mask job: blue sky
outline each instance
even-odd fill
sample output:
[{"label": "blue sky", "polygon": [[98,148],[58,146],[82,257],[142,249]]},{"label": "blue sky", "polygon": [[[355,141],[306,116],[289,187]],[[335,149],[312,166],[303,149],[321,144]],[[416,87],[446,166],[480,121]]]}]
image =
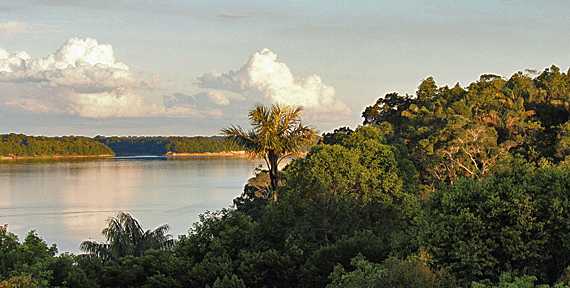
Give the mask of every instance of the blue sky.
[{"label": "blue sky", "polygon": [[570,1],[533,1],[519,0],[485,1],[173,1],[101,0],[97,1],[26,0],[0,4],[0,105],[1,133],[12,132],[39,135],[216,135],[220,128],[233,124],[247,126],[246,112],[255,103],[280,103],[305,106],[304,120],[324,132],[343,126],[355,127],[362,122],[361,112],[387,93],[413,94],[422,79],[433,76],[439,86],[460,84],[465,87],[487,72],[509,78],[513,73],[527,69],[541,70],[554,64],[567,72],[570,58],[570,32]]}]

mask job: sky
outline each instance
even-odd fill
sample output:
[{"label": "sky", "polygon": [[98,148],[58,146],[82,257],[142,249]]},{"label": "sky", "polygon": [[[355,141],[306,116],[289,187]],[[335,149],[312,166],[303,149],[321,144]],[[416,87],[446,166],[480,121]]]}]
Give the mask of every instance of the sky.
[{"label": "sky", "polygon": [[484,74],[495,74],[508,78],[519,70],[534,69],[541,71],[554,64],[566,72],[570,64],[570,1],[565,0],[383,1],[331,1],[109,0],[85,1],[61,0],[22,0],[0,2],[0,134],[11,133],[52,136],[69,135],[135,135],[142,136],[163,135],[196,136],[218,135],[221,128],[236,124],[248,128],[247,112],[255,103],[303,106],[303,122],[314,126],[323,133],[345,126],[355,128],[362,123],[362,111],[390,92],[413,95],[421,81],[431,76],[439,86],[460,84],[464,88]]}]

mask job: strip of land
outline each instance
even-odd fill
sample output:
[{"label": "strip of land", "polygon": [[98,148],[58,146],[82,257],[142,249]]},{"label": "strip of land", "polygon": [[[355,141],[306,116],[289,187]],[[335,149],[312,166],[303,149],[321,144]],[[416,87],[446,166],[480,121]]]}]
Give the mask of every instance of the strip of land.
[{"label": "strip of land", "polygon": [[194,156],[207,157],[248,157],[248,155],[244,152],[246,151],[223,151],[219,152],[215,152],[195,153],[180,153],[168,152],[163,156],[182,157]]},{"label": "strip of land", "polygon": [[22,160],[35,159],[56,159],[77,158],[102,158],[113,157],[116,155],[108,154],[103,154],[101,155],[53,155],[31,156],[0,156],[0,161]]}]

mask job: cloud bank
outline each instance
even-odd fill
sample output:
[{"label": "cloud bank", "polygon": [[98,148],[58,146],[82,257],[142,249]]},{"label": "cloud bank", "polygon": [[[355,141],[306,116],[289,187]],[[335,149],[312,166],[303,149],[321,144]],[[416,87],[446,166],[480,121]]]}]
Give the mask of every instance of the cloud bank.
[{"label": "cloud bank", "polygon": [[306,113],[312,121],[342,121],[350,116],[350,111],[346,104],[335,98],[336,92],[332,86],[324,84],[320,76],[316,75],[311,75],[304,77],[295,77],[287,65],[276,61],[277,55],[265,47],[251,56],[249,60],[241,69],[236,72],[231,71],[224,74],[217,73],[214,69],[200,77],[195,79],[195,83],[198,87],[235,92],[243,95],[247,98],[257,102],[272,103],[279,103],[287,105],[302,106],[306,109]]},{"label": "cloud bank", "polygon": [[268,104],[277,103],[305,107],[303,119],[314,125],[336,125],[345,121],[350,115],[350,111],[344,103],[335,98],[336,92],[334,88],[325,84],[319,75],[295,77],[287,65],[276,61],[278,55],[265,48],[253,54],[244,66],[238,71],[221,74],[213,70],[197,78],[192,78],[194,85],[192,93],[167,93],[161,85],[169,82],[162,82],[160,75],[131,70],[127,65],[116,60],[111,44],[99,44],[95,39],[70,38],[61,48],[43,58],[32,58],[25,50],[11,53],[0,47],[0,109],[17,113],[26,112],[41,115],[69,115],[92,119],[149,118],[173,118],[173,122],[185,118],[192,121],[202,119],[212,125],[222,125],[245,120],[248,110],[256,101]]},{"label": "cloud bank", "polygon": [[0,99],[4,104],[27,111],[43,113],[59,113],[91,118],[146,117],[201,117],[195,108],[187,105],[167,107],[156,104],[145,104],[145,97],[135,92],[160,90],[160,76],[156,74],[151,75],[149,79],[143,79],[144,72],[129,70],[128,66],[115,60],[112,46],[108,44],[100,44],[94,39],[88,38],[84,39],[70,38],[60,49],[44,58],[33,59],[25,51],[20,51],[10,54],[0,46],[0,82],[1,86]]}]

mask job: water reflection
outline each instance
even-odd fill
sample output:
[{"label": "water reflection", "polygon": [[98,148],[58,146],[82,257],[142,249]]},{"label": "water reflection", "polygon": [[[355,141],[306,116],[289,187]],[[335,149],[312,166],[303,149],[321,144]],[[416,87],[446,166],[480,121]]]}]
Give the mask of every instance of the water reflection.
[{"label": "water reflection", "polygon": [[248,178],[252,176],[254,169],[263,161],[240,158],[208,157],[187,157],[174,160],[170,159],[72,159],[51,161],[41,160],[0,163],[0,224],[8,223],[9,231],[16,233],[22,241],[28,231],[35,229],[49,244],[56,243],[60,251],[79,253],[78,247],[80,242],[90,238],[102,242],[100,231],[104,228],[106,218],[115,216],[118,211],[130,212],[147,229],[153,229],[165,223],[172,225],[171,234],[176,235],[184,234],[205,210],[216,210],[231,205],[232,199],[240,194]]}]

